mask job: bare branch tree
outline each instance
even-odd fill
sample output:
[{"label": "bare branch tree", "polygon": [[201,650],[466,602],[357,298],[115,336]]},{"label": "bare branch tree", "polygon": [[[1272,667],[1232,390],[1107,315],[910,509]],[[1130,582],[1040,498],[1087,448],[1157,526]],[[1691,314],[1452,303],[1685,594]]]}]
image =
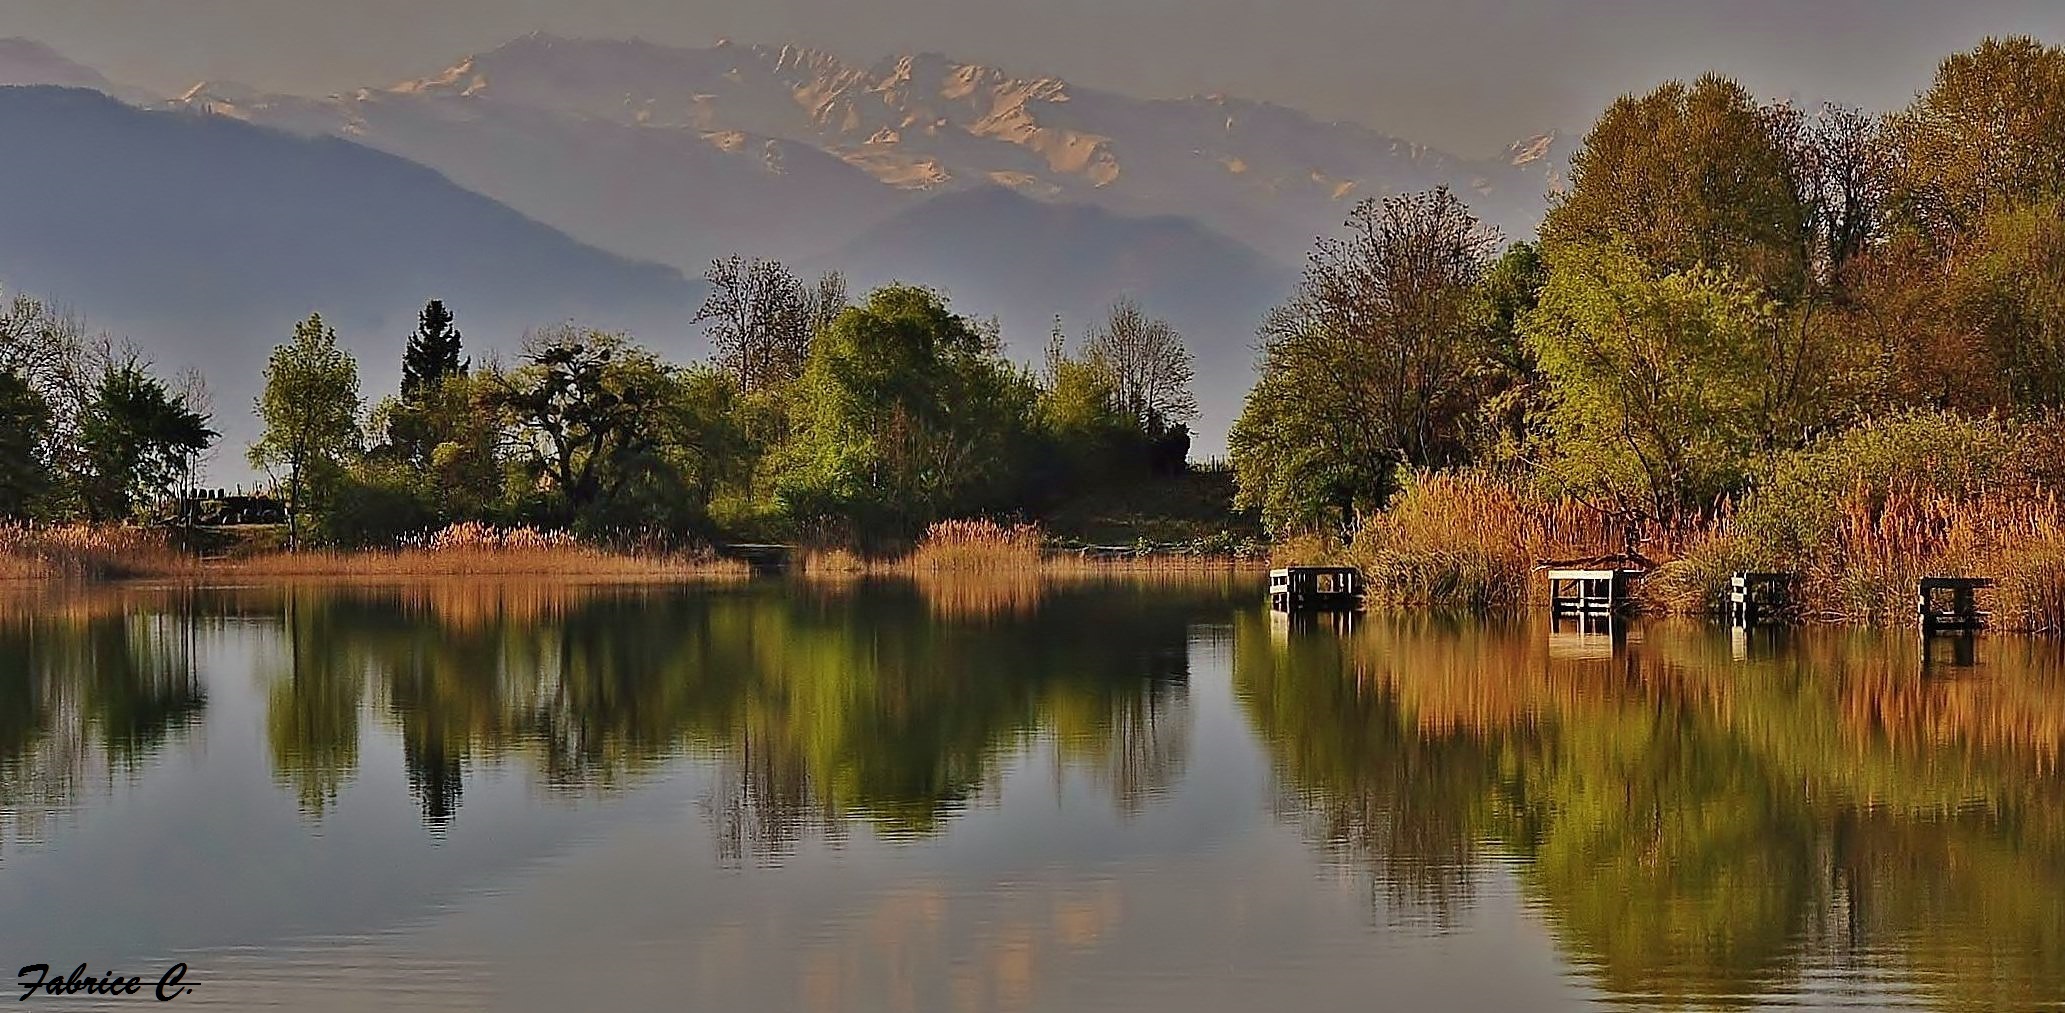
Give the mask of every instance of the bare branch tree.
[{"label": "bare branch tree", "polygon": [[1148,317],[1132,299],[1122,298],[1113,305],[1104,323],[1092,329],[1085,352],[1108,371],[1120,412],[1137,420],[1144,430],[1153,432],[1184,424],[1196,418],[1198,408],[1190,386],[1193,376],[1192,359],[1179,334],[1166,320]]},{"label": "bare branch tree", "polygon": [[1840,287],[1846,265],[1884,239],[1890,214],[1894,161],[1884,119],[1851,107],[1827,103],[1812,117],[1788,102],[1769,107],[1765,113],[1786,153],[1807,217],[1808,261],[1821,285]]},{"label": "bare branch tree", "polygon": [[720,366],[733,376],[744,393],[780,386],[800,376],[819,315],[821,297],[834,294],[843,310],[844,280],[821,282],[818,295],[810,294],[789,269],[778,261],[755,259],[749,262],[735,256],[714,261],[705,276],[713,288],[693,322],[705,324]]}]

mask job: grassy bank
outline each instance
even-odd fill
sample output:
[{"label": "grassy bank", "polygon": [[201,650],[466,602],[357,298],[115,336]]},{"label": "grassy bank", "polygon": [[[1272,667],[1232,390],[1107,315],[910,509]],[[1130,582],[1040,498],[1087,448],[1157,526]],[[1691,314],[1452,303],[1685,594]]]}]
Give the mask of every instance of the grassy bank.
[{"label": "grassy bank", "polygon": [[[74,525],[0,528],[0,581],[239,578],[243,579],[391,579],[437,577],[544,576],[585,580],[659,580],[745,577],[751,572],[745,563],[720,556],[713,548],[632,539],[609,543],[586,541],[564,532],[463,523],[388,548],[285,551],[270,537],[253,537],[234,544],[218,537],[207,553],[180,546],[176,531],[143,527]],[[874,575],[961,575],[1213,571],[1239,567],[1244,561],[1230,554],[1144,551],[1101,556],[1056,546],[1041,527],[978,520],[941,522],[932,526],[906,555],[871,559],[844,548],[804,548],[797,557],[795,571],[810,577]]]}]

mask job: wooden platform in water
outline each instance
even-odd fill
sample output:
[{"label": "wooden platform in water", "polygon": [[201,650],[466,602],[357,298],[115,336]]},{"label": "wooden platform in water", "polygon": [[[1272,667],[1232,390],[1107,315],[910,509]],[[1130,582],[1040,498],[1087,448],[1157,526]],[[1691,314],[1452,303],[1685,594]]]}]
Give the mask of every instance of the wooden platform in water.
[{"label": "wooden platform in water", "polygon": [[1273,609],[1284,612],[1334,612],[1355,611],[1361,609],[1364,587],[1361,572],[1354,567],[1336,566],[1296,566],[1272,570],[1270,574],[1270,601]]}]

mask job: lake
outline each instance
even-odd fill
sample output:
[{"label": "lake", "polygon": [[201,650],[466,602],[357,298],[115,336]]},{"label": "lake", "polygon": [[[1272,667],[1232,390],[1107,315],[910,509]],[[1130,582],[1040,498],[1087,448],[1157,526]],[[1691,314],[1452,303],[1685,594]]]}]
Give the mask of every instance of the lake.
[{"label": "lake", "polygon": [[0,963],[142,975],[144,996],[32,998],[22,1008],[137,1008],[170,964],[188,965],[178,1006],[362,1009],[1229,1010],[1855,1007],[2058,1008],[2065,988],[2065,647],[2009,637],[1923,643],[1910,631],[1757,631],[1663,622],[1586,635],[1543,621],[1394,616],[1293,623],[1264,609],[1260,578],[1120,582],[1011,580],[592,588],[546,584],[89,591],[0,598]]}]

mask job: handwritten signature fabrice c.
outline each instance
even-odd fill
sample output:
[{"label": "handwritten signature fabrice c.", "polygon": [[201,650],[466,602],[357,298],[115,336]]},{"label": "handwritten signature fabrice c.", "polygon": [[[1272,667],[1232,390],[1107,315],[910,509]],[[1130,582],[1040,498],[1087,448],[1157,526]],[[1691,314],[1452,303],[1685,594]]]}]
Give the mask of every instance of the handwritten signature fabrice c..
[{"label": "handwritten signature fabrice c.", "polygon": [[[64,996],[81,994],[105,996],[134,996],[144,991],[141,977],[124,977],[114,972],[96,976],[87,974],[88,964],[81,963],[68,975],[51,976],[49,963],[38,963],[22,967],[18,973],[18,987],[23,990],[19,1001],[26,1001],[39,993],[50,996]],[[189,967],[182,961],[173,965],[165,971],[150,994],[158,1001],[165,1002],[190,993],[193,989],[180,985]]]}]

